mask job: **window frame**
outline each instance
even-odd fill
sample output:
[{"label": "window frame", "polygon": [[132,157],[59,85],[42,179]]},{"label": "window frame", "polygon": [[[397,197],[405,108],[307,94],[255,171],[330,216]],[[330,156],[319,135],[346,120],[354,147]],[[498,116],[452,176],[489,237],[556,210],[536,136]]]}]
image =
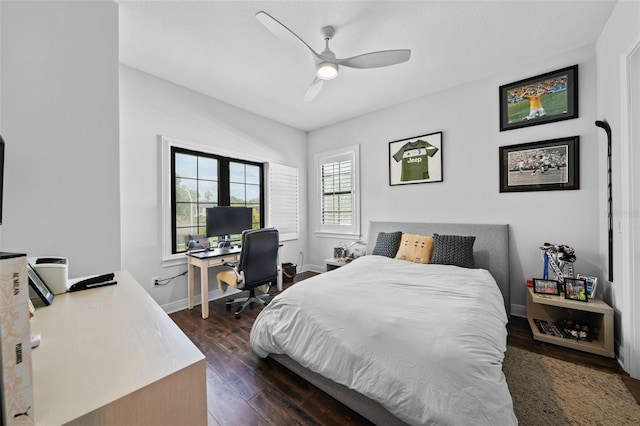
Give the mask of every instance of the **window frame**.
[{"label": "window frame", "polygon": [[[175,173],[173,160],[175,152],[204,156],[218,160],[218,205],[228,205],[230,201],[230,191],[228,169],[226,166],[227,176],[222,179],[220,175],[223,163],[235,162],[260,167],[260,227],[264,227],[267,222],[265,205],[267,191],[265,173],[267,163],[254,159],[248,158],[244,155],[216,148],[191,143],[159,135],[161,146],[161,170],[162,180],[161,187],[162,209],[161,231],[162,239],[162,260],[163,266],[172,266],[185,263],[186,259],[185,252],[174,252],[176,235],[175,218],[176,209],[174,181]],[[227,188],[221,188],[222,182],[226,182]]]},{"label": "window frame", "polygon": [[[333,237],[361,239],[360,213],[359,150],[359,145],[353,145],[329,151],[321,152],[315,154],[315,167],[316,187],[317,193],[316,200],[318,204],[316,210],[316,226],[315,235],[322,237]],[[351,179],[352,183],[351,194],[351,203],[352,207],[351,216],[351,225],[322,224],[323,210],[322,165],[330,163],[341,162],[346,160],[351,161],[352,166]]]}]

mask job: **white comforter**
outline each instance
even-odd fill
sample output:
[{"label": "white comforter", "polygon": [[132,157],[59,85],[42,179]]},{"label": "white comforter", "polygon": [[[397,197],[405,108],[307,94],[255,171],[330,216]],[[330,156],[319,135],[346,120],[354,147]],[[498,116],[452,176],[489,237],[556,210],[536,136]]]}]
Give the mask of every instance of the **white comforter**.
[{"label": "white comforter", "polygon": [[305,367],[381,403],[386,409],[405,422],[417,425],[508,425],[517,424],[512,405],[512,401],[502,370],[502,363],[506,346],[506,317],[502,296],[495,281],[487,270],[441,265],[424,265],[377,256],[365,256],[339,269],[299,282],[276,297],[259,315],[251,331],[251,346],[260,357],[270,354],[285,354]]}]

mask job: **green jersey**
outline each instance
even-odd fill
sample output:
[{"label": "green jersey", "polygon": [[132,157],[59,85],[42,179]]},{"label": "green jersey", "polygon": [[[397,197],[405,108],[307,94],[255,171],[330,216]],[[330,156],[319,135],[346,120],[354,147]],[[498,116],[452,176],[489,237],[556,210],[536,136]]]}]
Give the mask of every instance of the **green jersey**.
[{"label": "green jersey", "polygon": [[429,179],[428,166],[428,157],[432,157],[438,152],[438,148],[423,140],[415,140],[417,141],[405,143],[393,156],[396,162],[402,161],[401,178],[402,182]]}]

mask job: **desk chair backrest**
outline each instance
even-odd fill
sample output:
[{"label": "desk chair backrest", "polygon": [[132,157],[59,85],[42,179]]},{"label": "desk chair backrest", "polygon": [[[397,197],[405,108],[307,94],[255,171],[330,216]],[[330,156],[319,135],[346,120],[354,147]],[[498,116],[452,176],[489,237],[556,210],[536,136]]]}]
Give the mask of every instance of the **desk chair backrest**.
[{"label": "desk chair backrest", "polygon": [[270,282],[275,283],[278,275],[278,265],[279,233],[277,229],[273,228],[262,228],[264,229],[247,230],[242,233],[242,245],[237,270],[244,273],[244,289],[256,287]]}]

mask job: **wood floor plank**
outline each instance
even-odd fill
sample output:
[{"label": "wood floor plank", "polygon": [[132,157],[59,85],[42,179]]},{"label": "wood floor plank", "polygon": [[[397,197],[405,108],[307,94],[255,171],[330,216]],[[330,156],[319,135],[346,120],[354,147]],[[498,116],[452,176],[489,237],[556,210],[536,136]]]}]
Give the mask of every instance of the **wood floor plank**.
[{"label": "wood floor plank", "polygon": [[312,396],[306,399],[301,408],[314,417],[320,420],[321,424],[326,425],[333,425],[337,424],[355,426],[370,426],[374,424],[322,391],[318,389]]},{"label": "wood floor plank", "polygon": [[280,390],[288,399],[297,404],[301,404],[317,392],[317,388],[297,375],[292,373],[285,367],[269,358],[265,359],[260,359],[256,369],[256,374],[260,374],[267,382],[275,388]]},{"label": "wood floor plank", "polygon": [[207,366],[212,369],[239,393],[246,401],[261,391],[262,387],[262,378],[256,376],[254,371],[241,362],[232,354],[225,352],[224,347],[213,343],[204,353],[207,360]]},{"label": "wood floor plank", "polygon": [[261,392],[249,401],[249,404],[271,424],[284,426],[291,425],[316,425],[327,424],[318,422],[313,416],[306,412],[303,407],[293,403],[282,393],[274,389],[270,391]]},{"label": "wood floor plank", "polygon": [[230,386],[214,371],[210,367],[206,367],[206,372],[207,376],[206,380],[207,384],[207,405],[209,413],[220,426],[233,425],[269,425],[269,423],[249,405],[241,395]]}]

